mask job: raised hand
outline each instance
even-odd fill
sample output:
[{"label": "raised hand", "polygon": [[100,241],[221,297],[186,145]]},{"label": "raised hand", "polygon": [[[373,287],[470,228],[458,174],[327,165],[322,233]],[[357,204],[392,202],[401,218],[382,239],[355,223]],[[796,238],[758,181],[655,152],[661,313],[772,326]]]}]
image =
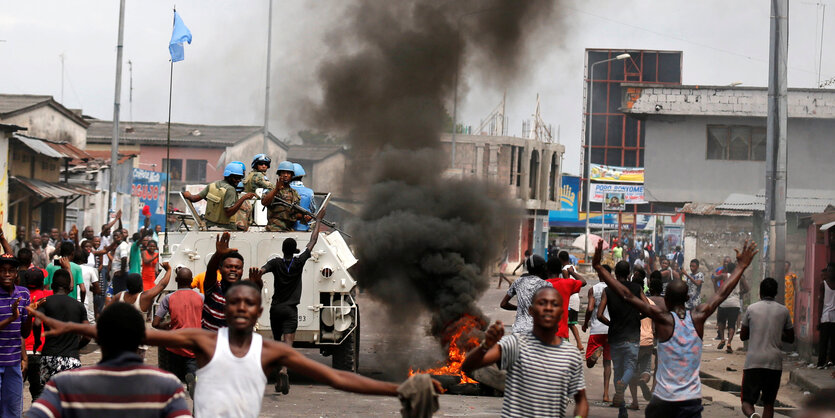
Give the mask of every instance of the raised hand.
[{"label": "raised hand", "polygon": [[592,266],[597,266],[601,264],[602,255],[603,247],[603,241],[602,239],[598,241],[592,261]]},{"label": "raised hand", "polygon": [[263,274],[260,268],[256,267],[250,267],[249,270],[249,280],[255,282],[260,282],[261,280],[262,274]]},{"label": "raised hand", "polygon": [[120,219],[122,215],[122,211],[120,208],[116,213],[114,217],[114,219]]},{"label": "raised hand", "polygon": [[[436,392],[436,393],[440,394],[445,392],[445,390],[440,382],[434,379],[431,379],[431,381]],[[833,372],[834,373],[835,375],[835,372]]]},{"label": "raised hand", "polygon": [[223,234],[217,236],[216,243],[216,254],[226,254],[237,251],[237,249],[229,248],[230,234],[227,232],[223,232]]},{"label": "raised hand", "polygon": [[504,327],[502,321],[497,321],[490,326],[487,330],[485,334],[485,338],[482,344],[484,348],[488,350],[492,348],[504,335]]},{"label": "raised hand", "polygon": [[746,240],[743,245],[742,251],[735,249],[737,262],[737,267],[747,268],[753,260],[754,256],[759,252],[756,249],[756,243],[752,242],[751,241],[750,245],[748,240]]},{"label": "raised hand", "polygon": [[59,259],[59,262],[61,266],[64,270],[70,271],[71,267],[69,258],[65,256]]},{"label": "raised hand", "polygon": [[165,271],[169,271],[171,268],[171,267],[169,263],[170,262],[163,262],[162,264],[161,262],[161,266]]}]

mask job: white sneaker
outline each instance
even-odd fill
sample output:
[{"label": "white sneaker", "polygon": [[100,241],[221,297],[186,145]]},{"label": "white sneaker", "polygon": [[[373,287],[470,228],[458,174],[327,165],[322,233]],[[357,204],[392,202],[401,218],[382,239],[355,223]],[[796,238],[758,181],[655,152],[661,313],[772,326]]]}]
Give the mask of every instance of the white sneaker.
[{"label": "white sneaker", "polygon": [[749,418],[762,418],[762,417],[759,413],[755,412],[751,414]]}]

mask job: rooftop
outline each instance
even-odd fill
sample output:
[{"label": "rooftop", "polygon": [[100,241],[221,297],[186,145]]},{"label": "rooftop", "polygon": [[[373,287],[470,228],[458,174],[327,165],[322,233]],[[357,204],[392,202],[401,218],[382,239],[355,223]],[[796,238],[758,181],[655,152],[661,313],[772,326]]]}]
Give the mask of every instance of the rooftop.
[{"label": "rooftop", "polygon": [[53,96],[43,95],[28,95],[6,94],[0,94],[0,119],[4,119],[29,111],[34,110],[41,107],[48,106],[63,114],[68,118],[74,121],[78,124],[84,127],[88,127],[88,122],[75,111],[71,110],[54,100]]},{"label": "rooftop", "polygon": [[[789,189],[787,192],[786,203],[786,212],[791,213],[822,213],[828,206],[835,205],[835,191],[800,189]],[[715,207],[719,210],[733,210],[764,211],[765,207],[765,192],[762,190],[756,194],[749,194],[733,193],[721,204]]]},{"label": "rooftop", "polygon": [[[621,110],[628,114],[653,116],[724,116],[747,117],[766,117],[768,92],[767,87],[682,85],[678,86],[636,83],[622,83],[623,92]],[[789,118],[828,119],[835,119],[835,89],[788,89],[787,98]]]},{"label": "rooftop", "polygon": [[[233,145],[261,132],[264,127],[258,126],[228,125],[214,125],[171,123],[171,142],[179,146],[224,147]],[[120,144],[136,144],[165,145],[167,140],[168,126],[166,122],[120,122]],[[109,144],[112,138],[113,122],[95,119],[90,121],[90,126],[87,133],[87,142],[91,144]],[[271,135],[276,142],[281,143]]]}]

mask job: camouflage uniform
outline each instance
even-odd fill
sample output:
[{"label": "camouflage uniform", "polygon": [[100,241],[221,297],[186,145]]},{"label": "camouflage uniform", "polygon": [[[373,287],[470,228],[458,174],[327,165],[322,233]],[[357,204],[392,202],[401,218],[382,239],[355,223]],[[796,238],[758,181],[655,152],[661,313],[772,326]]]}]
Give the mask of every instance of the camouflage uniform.
[{"label": "camouflage uniform", "polygon": [[[293,230],[296,219],[296,211],[279,203],[274,202],[268,209],[268,221],[266,229],[273,232],[283,232]],[[300,200],[300,196],[295,190],[288,186],[278,190],[275,196],[277,200],[279,198],[293,204],[299,204]]]},{"label": "camouflage uniform", "polygon": [[254,193],[258,188],[262,188],[270,190],[276,187],[268,180],[263,172],[252,171],[247,177],[244,181],[244,193]]}]

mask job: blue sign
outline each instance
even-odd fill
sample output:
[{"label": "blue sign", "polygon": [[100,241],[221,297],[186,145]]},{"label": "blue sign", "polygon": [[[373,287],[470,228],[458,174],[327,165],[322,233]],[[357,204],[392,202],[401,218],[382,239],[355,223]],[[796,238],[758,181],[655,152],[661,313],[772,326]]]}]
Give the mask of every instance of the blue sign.
[{"label": "blue sign", "polygon": [[575,223],[579,224],[578,216],[579,206],[580,180],[577,176],[563,176],[559,190],[559,197],[561,206],[560,210],[555,210],[549,211],[549,222],[550,226],[574,226]]},{"label": "blue sign", "polygon": [[[167,177],[166,173],[157,172],[134,168],[133,172],[131,188],[131,195],[139,198],[141,207],[149,206],[151,214],[151,218],[150,227],[153,228],[157,225],[165,225],[165,184]],[[143,225],[145,217],[140,211],[138,225]]]}]

